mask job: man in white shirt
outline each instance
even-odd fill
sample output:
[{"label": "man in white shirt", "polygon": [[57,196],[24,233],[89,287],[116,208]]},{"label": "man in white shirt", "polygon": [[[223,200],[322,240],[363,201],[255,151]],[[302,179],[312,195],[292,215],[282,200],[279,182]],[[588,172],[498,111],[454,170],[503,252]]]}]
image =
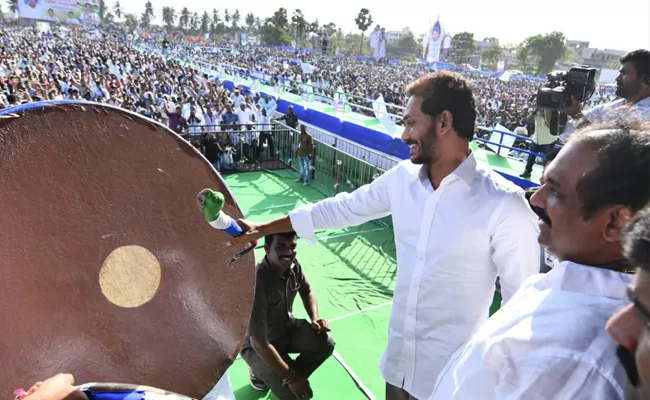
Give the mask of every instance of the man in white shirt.
[{"label": "man in white shirt", "polygon": [[549,273],[531,277],[505,306],[491,317],[453,357],[440,375],[430,400],[477,399],[534,399],[601,400],[623,399],[625,375],[616,358],[616,345],[603,328],[610,317],[629,302],[626,291],[634,273],[623,257],[620,241],[621,232],[632,216],[650,200],[650,130],[639,125],[629,124],[625,126],[610,125],[594,126],[575,135],[545,170],[544,185],[530,199],[540,217],[540,242],[560,260]]},{"label": "man in white shirt", "polygon": [[474,96],[468,82],[458,75],[445,71],[421,77],[408,87],[409,101],[404,115],[405,129],[401,139],[410,146],[410,160],[403,161],[371,183],[349,193],[342,193],[314,204],[303,205],[287,216],[265,224],[239,221],[247,233],[232,241],[241,243],[273,233],[295,231],[304,239],[315,244],[315,230],[342,228],[357,225],[392,214],[397,253],[397,279],[389,328],[388,345],[380,361],[380,369],[387,383],[386,396],[387,400],[424,399],[431,393],[436,377],[455,350],[486,321],[493,296],[496,277],[500,276],[503,298],[506,302],[525,280],[538,271],[537,218],[524,198],[522,190],[495,172],[479,164],[468,146],[474,135],[476,115]]},{"label": "man in white shirt", "polygon": [[639,213],[627,227],[622,242],[625,255],[631,266],[635,266],[637,271],[628,291],[630,303],[618,312],[608,321],[607,328],[610,334],[619,344],[617,354],[628,375],[628,383],[625,391],[627,400],[650,399],[650,254],[650,206]]}]

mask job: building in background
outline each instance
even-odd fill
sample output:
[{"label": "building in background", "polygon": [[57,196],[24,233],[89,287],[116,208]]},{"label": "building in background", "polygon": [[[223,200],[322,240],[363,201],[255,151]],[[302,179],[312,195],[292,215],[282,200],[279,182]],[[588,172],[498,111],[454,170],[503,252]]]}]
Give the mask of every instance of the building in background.
[{"label": "building in background", "polygon": [[600,50],[600,49],[590,47],[588,41],[567,40],[566,44],[575,54],[577,58],[576,62],[578,63],[600,68],[615,67],[617,68],[621,57],[627,52],[623,50],[607,49]]},{"label": "building in background", "polygon": [[400,31],[389,31],[385,33],[385,35],[387,43],[390,43],[395,42],[408,35],[413,35],[409,27],[406,27]]}]

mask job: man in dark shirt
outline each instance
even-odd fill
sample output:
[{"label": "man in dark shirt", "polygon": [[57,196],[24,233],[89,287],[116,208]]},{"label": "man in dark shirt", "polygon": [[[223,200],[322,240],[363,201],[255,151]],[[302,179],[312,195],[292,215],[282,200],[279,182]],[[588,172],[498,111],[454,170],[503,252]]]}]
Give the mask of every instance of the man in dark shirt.
[{"label": "man in dark shirt", "polygon": [[[307,379],[333,352],[335,343],[328,334],[330,327],[327,321],[319,318],[317,302],[308,280],[296,258],[297,237],[295,232],[265,236],[265,246],[266,256],[257,266],[255,297],[248,331],[241,350],[241,355],[251,369],[251,385],[258,390],[270,389],[280,400],[309,399],[313,394]],[[292,311],[295,295],[299,293],[304,306],[312,322],[294,317]],[[289,354],[300,354],[294,359],[290,358]]]},{"label": "man in dark shirt", "polygon": [[298,117],[294,112],[293,104],[288,107],[288,113],[280,117],[273,118],[272,120],[276,120],[278,121],[282,120],[286,121],[286,125],[294,129],[297,129],[298,125]]}]

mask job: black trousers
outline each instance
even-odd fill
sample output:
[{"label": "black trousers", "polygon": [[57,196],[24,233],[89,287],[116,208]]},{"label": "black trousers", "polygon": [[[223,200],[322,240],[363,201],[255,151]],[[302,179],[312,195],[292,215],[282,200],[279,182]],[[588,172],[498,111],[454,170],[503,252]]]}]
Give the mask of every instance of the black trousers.
[{"label": "black trousers", "polygon": [[408,392],[401,388],[392,385],[386,382],[386,400],[417,400],[415,397],[411,396]]},{"label": "black trousers", "polygon": [[[531,142],[530,146],[529,151],[544,154],[544,157],[548,153],[554,149],[555,143],[541,145]],[[525,168],[525,172],[531,174],[533,167],[536,157],[533,153],[528,155],[527,163]]]},{"label": "black trousers", "polygon": [[[318,333],[312,329],[311,324],[303,319],[295,319],[285,335],[280,339],[271,343],[287,364],[299,375],[308,378],[333,352],[335,343],[328,333]],[[295,400],[296,397],[289,388],[282,385],[282,378],[275,373],[260,357],[252,348],[244,348],[241,353],[242,357],[253,371],[257,377],[264,381],[275,396],[282,400]],[[298,354],[294,361],[288,354]]]}]

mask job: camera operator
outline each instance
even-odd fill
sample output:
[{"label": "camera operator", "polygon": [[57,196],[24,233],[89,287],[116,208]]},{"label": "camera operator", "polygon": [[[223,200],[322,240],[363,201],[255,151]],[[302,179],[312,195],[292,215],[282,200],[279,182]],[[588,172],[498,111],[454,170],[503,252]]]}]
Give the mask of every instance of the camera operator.
[{"label": "camera operator", "polygon": [[623,106],[629,107],[629,112],[646,121],[650,120],[650,50],[639,49],[628,53],[620,59],[620,73],[616,79],[617,87],[616,94],[618,99],[612,102],[600,105],[583,112],[581,104],[573,95],[569,103],[561,112],[572,118],[560,138],[561,142],[566,142],[572,133],[581,126],[591,123],[603,122],[611,111]]},{"label": "camera operator", "polygon": [[528,150],[532,153],[528,155],[525,171],[519,176],[527,179],[531,177],[533,166],[538,153],[543,154],[545,159],[547,154],[553,150],[557,139],[557,131],[553,132],[552,128],[554,125],[553,110],[544,109],[537,107],[528,117],[529,123],[534,121],[534,130],[533,139]]}]

